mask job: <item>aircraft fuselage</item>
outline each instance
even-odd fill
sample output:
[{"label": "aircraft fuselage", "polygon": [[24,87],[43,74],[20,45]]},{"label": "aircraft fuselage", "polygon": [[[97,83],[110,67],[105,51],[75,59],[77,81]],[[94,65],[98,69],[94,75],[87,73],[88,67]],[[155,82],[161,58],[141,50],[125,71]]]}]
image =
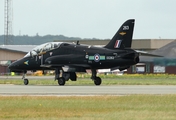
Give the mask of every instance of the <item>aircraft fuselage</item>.
[{"label": "aircraft fuselage", "polygon": [[[20,60],[16,61],[18,62],[13,63],[15,70],[40,70],[47,69],[42,67],[43,66],[52,65],[49,69],[54,69],[58,67],[56,66],[62,66],[66,65],[71,66],[78,66],[83,67],[87,69],[93,68],[94,69],[104,69],[108,68],[117,67],[130,66],[139,62],[138,53],[131,49],[122,49],[124,50],[118,49],[109,49],[101,47],[97,47],[82,45],[72,44],[66,43],[62,43],[59,48],[53,49],[38,55],[31,56],[25,57]],[[13,69],[12,67],[11,65],[11,69]]]},{"label": "aircraft fuselage", "polygon": [[53,42],[45,43],[38,46],[33,49],[20,60],[17,61],[11,64],[9,67],[11,71],[20,71],[24,73],[23,77],[24,81],[24,84],[27,85],[28,83],[28,79],[25,79],[25,75],[26,71],[30,70],[34,71],[39,70],[44,70],[51,69],[55,70],[55,80],[58,80],[58,84],[61,85],[65,85],[65,81],[72,80],[72,81],[76,81],[77,79],[76,72],[86,72],[86,69],[90,69],[92,73],[91,79],[93,80],[95,85],[100,85],[101,83],[101,78],[97,76],[97,69],[105,69],[110,68],[111,70],[116,69],[123,70],[129,68],[130,66],[135,64],[139,62],[139,54],[135,51],[131,49],[132,38],[133,34],[133,30],[135,21],[134,19],[130,19],[123,23],[122,25],[113,37],[109,42],[108,44],[103,47],[98,47],[86,45],[80,45],[78,41],[75,45],[75,43]]}]

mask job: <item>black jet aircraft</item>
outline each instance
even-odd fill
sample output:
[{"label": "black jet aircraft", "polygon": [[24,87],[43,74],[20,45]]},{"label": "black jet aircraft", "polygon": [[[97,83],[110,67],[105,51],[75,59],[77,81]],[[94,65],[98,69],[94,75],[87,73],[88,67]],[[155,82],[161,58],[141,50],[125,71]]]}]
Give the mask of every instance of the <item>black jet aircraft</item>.
[{"label": "black jet aircraft", "polygon": [[100,85],[102,81],[100,77],[97,76],[97,69],[116,69],[123,70],[128,68],[133,65],[138,63],[139,61],[139,53],[132,49],[131,48],[134,24],[135,24],[135,20],[134,19],[130,19],[123,23],[122,25],[114,36],[109,42],[108,44],[103,47],[97,47],[89,45],[85,45],[79,44],[79,42],[75,43],[59,42],[51,42],[43,44],[38,46],[28,53],[23,58],[12,63],[9,67],[10,70],[16,72],[23,72],[24,74],[22,79],[24,80],[24,84],[27,85],[29,80],[25,78],[25,73],[30,70],[30,71],[43,70],[55,70],[55,79],[58,80],[58,84],[61,85],[65,85],[65,82],[69,80],[76,81],[77,79],[76,72],[86,72],[87,69],[91,69],[92,73],[91,79],[93,80],[95,85]]}]

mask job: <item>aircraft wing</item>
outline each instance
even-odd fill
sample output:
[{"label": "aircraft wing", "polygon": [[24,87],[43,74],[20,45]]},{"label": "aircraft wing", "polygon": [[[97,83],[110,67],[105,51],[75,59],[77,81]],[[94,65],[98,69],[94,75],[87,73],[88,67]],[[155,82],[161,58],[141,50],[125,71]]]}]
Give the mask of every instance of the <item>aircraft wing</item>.
[{"label": "aircraft wing", "polygon": [[52,68],[50,69],[55,68],[59,68],[64,70],[64,72],[86,72],[86,68],[87,69],[91,67],[89,65],[81,64],[71,64],[67,65],[61,64],[56,64],[52,65],[54,64],[47,65],[49,64],[44,64],[40,66],[46,68]]},{"label": "aircraft wing", "polygon": [[73,67],[79,67],[90,68],[90,66],[89,65],[81,64],[67,64],[69,65],[65,64],[67,65],[63,64],[44,64],[39,67],[42,67],[50,68],[54,67],[52,68],[57,67],[62,67],[66,66]]}]

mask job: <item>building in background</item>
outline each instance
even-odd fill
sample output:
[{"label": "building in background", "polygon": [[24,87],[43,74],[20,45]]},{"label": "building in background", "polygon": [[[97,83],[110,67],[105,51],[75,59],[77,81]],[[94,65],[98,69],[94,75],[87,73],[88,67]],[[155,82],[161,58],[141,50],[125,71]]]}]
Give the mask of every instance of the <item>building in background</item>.
[{"label": "building in background", "polygon": [[128,73],[161,73],[176,74],[176,40],[174,40],[164,46],[155,50],[149,52],[149,53],[162,56],[164,57],[148,57],[144,56],[140,57],[140,63],[131,67],[128,69]]},{"label": "building in background", "polygon": [[15,61],[23,57],[24,57],[24,56],[26,53],[36,46],[34,45],[0,45],[0,75],[3,75],[9,73],[8,67],[11,62]]}]

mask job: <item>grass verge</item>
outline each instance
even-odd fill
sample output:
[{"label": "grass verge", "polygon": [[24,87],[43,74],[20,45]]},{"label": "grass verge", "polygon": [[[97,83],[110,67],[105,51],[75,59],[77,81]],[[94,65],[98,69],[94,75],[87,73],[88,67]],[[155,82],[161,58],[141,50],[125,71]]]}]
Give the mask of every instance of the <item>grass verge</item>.
[{"label": "grass verge", "polygon": [[[102,85],[176,85],[176,75],[166,74],[129,74],[119,75],[111,74],[107,75],[99,74],[98,76],[102,78]],[[53,76],[49,78],[49,76],[42,76],[42,78],[41,80],[39,76],[35,78],[29,78],[29,84],[34,85],[57,85],[57,81],[54,81],[54,76]],[[72,81],[68,81],[67,80],[66,85],[94,85],[93,81],[90,79],[91,75],[89,74],[78,74],[78,79],[76,82]],[[3,80],[0,76],[0,84],[19,84],[17,85],[23,84],[23,80],[21,78],[17,79],[16,78],[14,79],[12,75],[10,78],[3,78]],[[15,75],[14,77],[16,77]]]},{"label": "grass verge", "polygon": [[[102,80],[102,84],[100,85],[176,85],[176,79],[174,78],[130,78],[132,79],[128,78],[116,78],[118,79],[110,78],[105,78],[103,79]],[[33,79],[29,79],[29,84],[32,85],[58,85],[58,82],[53,80],[54,79],[43,79],[39,80]],[[65,85],[94,85],[94,82],[90,79],[86,78],[82,78],[75,81],[67,81]],[[23,80],[11,79],[6,79],[4,80],[0,80],[0,84],[8,84],[23,85]]]},{"label": "grass verge", "polygon": [[92,120],[114,120],[118,119],[125,120],[137,120],[135,119],[144,120],[159,120],[157,119],[163,120],[167,120],[176,119],[176,105],[175,101],[176,99],[176,95],[157,95],[159,96],[151,95],[131,95],[127,96],[81,96],[73,97],[75,96],[65,97],[40,97],[34,96],[36,97],[30,96],[0,96],[0,119],[11,120],[11,119],[16,120],[20,119],[45,120],[53,120],[57,119],[66,120],[75,120],[79,119]]}]

